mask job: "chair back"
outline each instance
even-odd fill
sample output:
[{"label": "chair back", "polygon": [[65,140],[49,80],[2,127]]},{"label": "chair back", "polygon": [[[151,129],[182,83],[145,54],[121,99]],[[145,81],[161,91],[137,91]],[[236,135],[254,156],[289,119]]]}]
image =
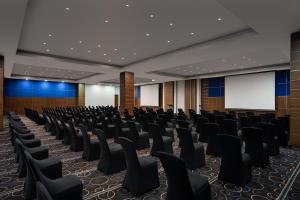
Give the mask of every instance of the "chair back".
[{"label": "chair back", "polygon": [[185,128],[177,128],[177,131],[181,146],[183,153],[189,154],[189,153],[193,154],[195,150],[193,142],[192,135],[190,130]]},{"label": "chair back", "polygon": [[134,142],[130,140],[127,138],[123,137],[119,137],[119,139],[118,141],[121,145],[124,151],[125,156],[126,160],[127,168],[128,171],[132,171],[132,172],[140,169],[141,168],[137,155]]},{"label": "chair back", "polygon": [[37,200],[53,200],[53,199],[46,188],[45,187],[41,182],[37,182],[36,184],[37,196]]},{"label": "chair back", "polygon": [[222,163],[226,164],[224,165],[229,165],[234,166],[236,167],[241,165],[242,163],[241,145],[241,141],[239,137],[234,136],[225,134],[222,134],[218,136],[220,141],[221,141],[221,149]]},{"label": "chair back", "polygon": [[222,128],[224,133],[225,134],[230,135],[237,136],[237,122],[234,120],[228,119],[224,119]]},{"label": "chair back", "polygon": [[185,162],[181,159],[170,154],[163,152],[157,152],[157,156],[158,156],[161,162],[165,172],[167,178],[168,184],[168,188],[167,199],[186,199],[193,200],[194,198],[193,192],[191,186],[191,184],[189,180]]},{"label": "chair back", "polygon": [[106,137],[104,133],[101,129],[95,129],[94,131],[97,136],[98,140],[99,140],[100,148],[100,160],[104,157],[109,156],[111,155],[109,147],[107,141]]},{"label": "chair back", "polygon": [[263,153],[263,130],[259,128],[253,127],[246,127],[242,129],[242,135],[243,139],[245,142],[245,152],[251,154],[249,155],[256,154],[258,155]]},{"label": "chair back", "polygon": [[150,123],[149,125],[149,129],[151,136],[152,134],[153,140],[153,145],[158,146],[163,146],[163,142],[162,135],[160,129],[160,127],[156,124]]}]

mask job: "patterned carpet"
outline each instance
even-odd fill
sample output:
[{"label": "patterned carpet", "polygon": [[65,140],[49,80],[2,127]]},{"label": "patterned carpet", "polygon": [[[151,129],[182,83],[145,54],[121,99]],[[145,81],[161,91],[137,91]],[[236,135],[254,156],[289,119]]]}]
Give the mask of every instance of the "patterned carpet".
[{"label": "patterned carpet", "polygon": [[[97,170],[98,161],[88,162],[83,160],[81,157],[82,152],[71,152],[68,146],[63,145],[61,141],[55,140],[55,137],[44,131],[43,126],[39,126],[25,117],[22,117],[23,122],[34,132],[37,138],[41,139],[43,144],[49,147],[50,156],[57,156],[62,158],[63,164],[63,175],[71,174],[76,175],[83,181],[84,187],[84,199],[94,200],[99,199],[112,199],[116,200],[127,199],[137,199],[150,200],[165,199],[167,184],[165,174],[159,162],[160,187],[138,198],[134,197],[121,187],[125,171],[109,176],[103,174]],[[253,168],[252,173],[253,177],[251,182],[244,187],[238,187],[228,183],[223,183],[217,179],[220,163],[220,158],[211,156],[206,156],[206,166],[194,171],[208,177],[212,191],[212,199],[223,200],[227,199],[252,200],[273,199],[280,198],[281,192],[296,169],[300,159],[300,151],[284,148],[280,148],[281,154],[270,159],[271,163],[269,167],[263,169],[259,168]],[[0,133],[0,199],[4,200],[9,199],[22,199],[22,192],[24,179],[18,179],[16,171],[18,165],[15,163],[13,149],[10,143],[9,138],[8,131],[4,131]],[[288,195],[288,199],[294,200],[299,199],[300,179],[299,174],[295,182]],[[149,149],[138,152],[139,156],[149,156]],[[173,144],[175,154],[179,156],[178,141]]]}]

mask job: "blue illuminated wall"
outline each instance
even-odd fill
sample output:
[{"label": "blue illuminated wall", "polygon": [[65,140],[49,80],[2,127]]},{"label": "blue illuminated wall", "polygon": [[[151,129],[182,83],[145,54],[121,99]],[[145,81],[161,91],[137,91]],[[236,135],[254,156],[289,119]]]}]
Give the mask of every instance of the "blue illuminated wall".
[{"label": "blue illuminated wall", "polygon": [[71,83],[53,82],[47,81],[49,82],[41,81],[26,80],[10,79],[5,79],[4,82],[4,96],[7,97],[12,97],[35,98],[77,98],[77,84]]},{"label": "blue illuminated wall", "polygon": [[224,77],[220,77],[216,78],[212,78],[208,79],[208,97],[224,97]]},{"label": "blue illuminated wall", "polygon": [[285,70],[281,71],[276,71],[275,81],[276,83],[275,88],[276,88],[275,92],[276,96],[290,96],[290,70]]}]

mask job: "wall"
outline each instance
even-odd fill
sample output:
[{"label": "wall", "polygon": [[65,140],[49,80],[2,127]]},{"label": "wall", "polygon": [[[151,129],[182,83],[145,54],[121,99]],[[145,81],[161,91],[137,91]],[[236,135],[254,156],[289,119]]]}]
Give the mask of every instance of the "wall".
[{"label": "wall", "polygon": [[174,82],[165,82],[164,85],[163,93],[164,105],[164,110],[166,111],[168,109],[169,105],[174,105]]},{"label": "wall", "polygon": [[99,84],[95,85],[85,85],[85,105],[88,106],[105,106],[110,105],[114,106],[115,104],[115,97],[116,91],[115,86],[101,85],[97,85]]},{"label": "wall", "polygon": [[224,97],[224,78],[222,77],[220,78],[202,79],[201,82],[201,109],[209,111],[220,110],[218,111],[223,111],[225,110]]},{"label": "wall", "polygon": [[185,81],[177,81],[177,89],[176,87],[177,91],[176,90],[177,95],[176,93],[177,99],[177,109],[175,111],[176,113],[178,108],[179,109],[180,108],[184,109],[185,107]]},{"label": "wall", "polygon": [[19,114],[24,114],[24,108],[29,108],[41,111],[43,107],[73,106],[77,105],[77,84],[72,83],[52,82],[27,80],[9,79],[5,79],[4,84],[4,112],[13,111]]},{"label": "wall", "polygon": [[[201,79],[201,109],[211,111],[217,110],[221,111],[225,111],[224,88],[224,77],[217,78]],[[289,106],[290,84],[290,70],[283,70],[281,71],[276,71],[275,76],[275,91],[276,115],[279,116],[289,114]]]}]

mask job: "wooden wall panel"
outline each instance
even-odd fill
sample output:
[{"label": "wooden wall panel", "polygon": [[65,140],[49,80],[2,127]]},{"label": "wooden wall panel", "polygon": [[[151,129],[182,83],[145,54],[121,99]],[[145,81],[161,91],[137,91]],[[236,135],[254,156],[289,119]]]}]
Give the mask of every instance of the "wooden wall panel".
[{"label": "wooden wall panel", "polygon": [[172,81],[170,82],[165,82],[164,85],[164,110],[166,111],[168,109],[168,105],[174,105],[174,82]]},{"label": "wooden wall panel", "polygon": [[300,147],[300,93],[300,72],[299,74],[300,68],[300,32],[297,32],[292,34],[291,39],[291,73],[290,94],[289,102],[290,124],[290,136],[291,144],[295,146]]},{"label": "wooden wall panel", "polygon": [[85,106],[85,84],[78,84],[78,101],[77,105],[80,106]]},{"label": "wooden wall panel", "polygon": [[4,85],[4,57],[2,56],[0,56],[0,129],[3,129],[4,127],[3,115],[4,113],[3,107],[4,103],[3,95]]},{"label": "wooden wall panel", "polygon": [[122,72],[120,75],[120,111],[123,112],[126,107],[130,112],[132,112],[134,105],[135,98],[134,93],[134,73],[130,72]]},{"label": "wooden wall panel", "polygon": [[289,113],[289,97],[287,96],[277,96],[276,99],[276,116],[281,116],[288,115]]},{"label": "wooden wall panel", "polygon": [[200,109],[204,110],[208,110],[208,103],[209,105],[208,98],[208,79],[202,79],[201,82],[201,107]]},{"label": "wooden wall panel", "polygon": [[114,95],[114,105],[115,107],[119,107],[119,95]]},{"label": "wooden wall panel", "polygon": [[42,111],[42,108],[49,107],[59,107],[72,106],[76,106],[79,99],[75,98],[30,98],[10,97],[5,97],[4,100],[4,104],[5,112],[9,111],[13,111],[17,113],[18,114],[24,114],[24,108],[30,108],[36,110],[40,112]]},{"label": "wooden wall panel", "polygon": [[192,109],[195,110],[197,109],[196,101],[197,95],[197,80],[195,79],[191,79],[193,80],[185,80],[185,112],[188,112],[188,109]]}]

